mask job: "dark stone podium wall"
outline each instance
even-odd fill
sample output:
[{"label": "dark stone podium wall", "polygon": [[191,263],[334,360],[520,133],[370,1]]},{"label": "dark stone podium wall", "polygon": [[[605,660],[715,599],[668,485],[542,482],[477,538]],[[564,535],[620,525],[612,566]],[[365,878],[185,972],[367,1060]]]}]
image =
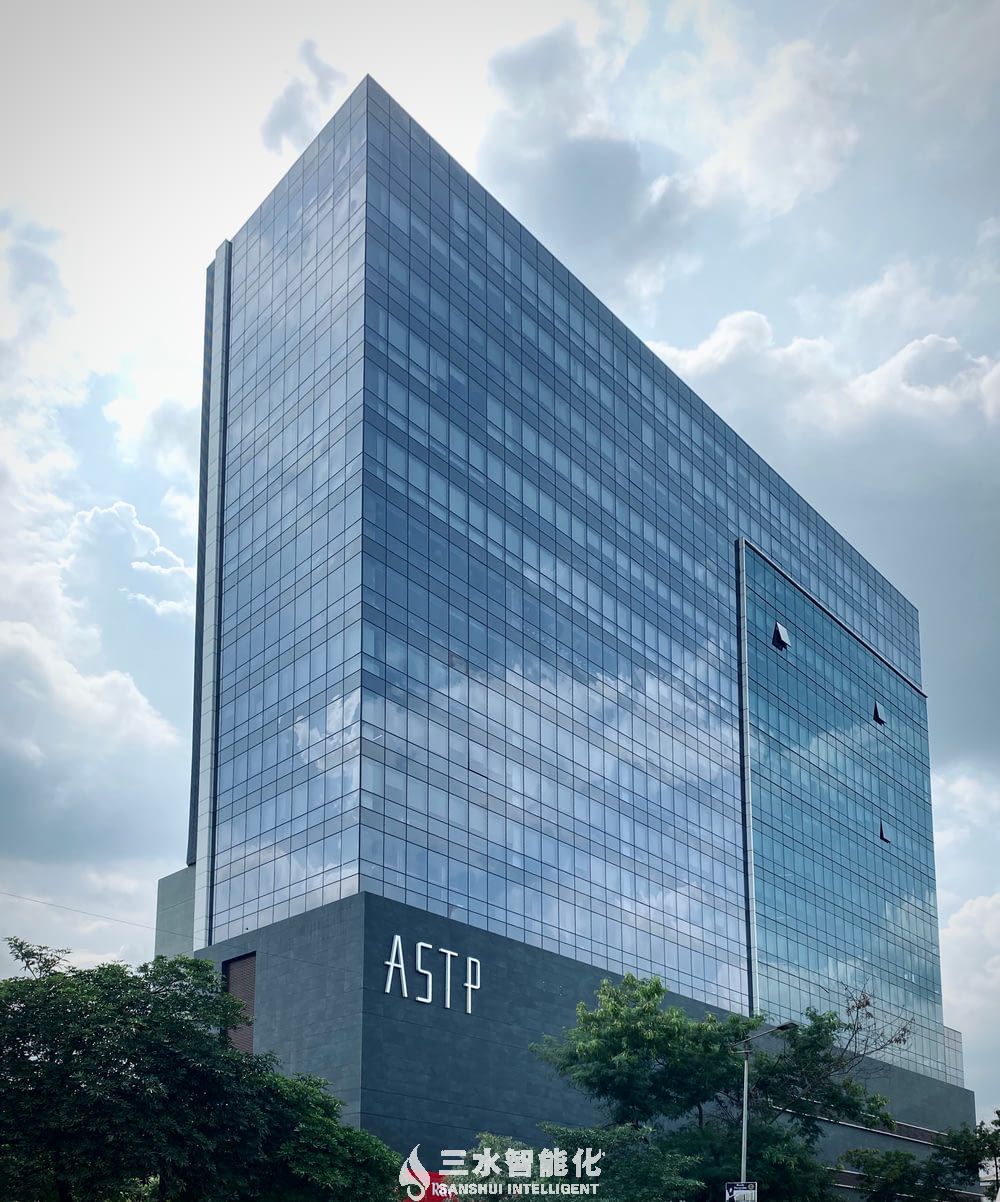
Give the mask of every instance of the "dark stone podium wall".
[{"label": "dark stone podium wall", "polygon": [[288,919],[196,952],[220,965],[227,959],[256,951],[254,1052],[274,1052],[287,1073],[307,1072],[324,1078],[344,1104],[344,1119],[361,1126],[361,1069],[363,1022],[364,928],[365,894]]},{"label": "dark stone podium wall", "polygon": [[[286,1072],[307,1071],[325,1078],[344,1103],[345,1119],[373,1131],[403,1155],[419,1142],[436,1158],[441,1148],[468,1148],[481,1130],[539,1142],[539,1121],[584,1125],[604,1119],[530,1052],[529,1044],[572,1025],[578,1001],[591,1002],[605,971],[371,894],[360,894],[199,951],[217,963],[253,950],[257,953],[255,1051],[274,1051]],[[898,1122],[938,1131],[974,1119],[972,1093],[914,1073],[874,1064],[868,1086],[887,1095]],[[827,1146],[832,1161],[840,1151],[863,1144],[926,1150],[925,1138],[873,1135],[857,1128],[831,1127]],[[385,992],[388,961],[395,935],[401,936],[409,997],[400,996],[398,976],[391,994]],[[415,999],[426,987],[413,968],[416,941],[432,944],[424,963],[435,971],[433,1001],[425,1005]],[[467,1015],[463,985],[467,955],[481,962],[481,984]],[[451,1009],[443,1006],[443,962],[437,948],[454,950]],[[697,1018],[713,1008],[678,996],[676,1003]]]}]

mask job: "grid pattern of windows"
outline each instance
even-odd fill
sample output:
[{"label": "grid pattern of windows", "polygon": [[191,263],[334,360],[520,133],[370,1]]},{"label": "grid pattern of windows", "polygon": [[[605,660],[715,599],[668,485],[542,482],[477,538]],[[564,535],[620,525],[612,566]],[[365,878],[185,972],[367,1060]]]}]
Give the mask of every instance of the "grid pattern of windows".
[{"label": "grid pattern of windows", "polygon": [[361,886],[611,969],[661,973],[678,991],[725,1006],[747,1007],[747,944],[736,684],[734,538],[747,531],[797,569],[844,613],[904,658],[915,659],[915,628],[910,608],[660,362],[381,91],[369,84],[365,411]]},{"label": "grid pattern of windows", "polygon": [[946,1026],[944,1030],[944,1034],[946,1065],[945,1079],[951,1084],[961,1087],[965,1086],[964,1070],[963,1038],[961,1032]]},{"label": "grid pattern of windows", "polygon": [[[659,973],[680,994],[744,1011],[750,1003],[741,763],[735,539],[747,536],[912,679],[920,680],[916,611],[372,81],[365,80],[233,242],[229,325],[212,913],[216,941],[364,888],[613,970]],[[777,619],[790,632],[790,655],[800,654],[795,617],[772,613],[764,637],[769,655]],[[896,855],[907,838],[906,819],[887,811]],[[877,695],[895,729],[898,699],[889,687]]]},{"label": "grid pattern of windows", "polygon": [[216,941],[357,891],[360,682],[361,487],[366,119],[362,96],[354,96],[234,239],[232,251],[223,523],[214,861],[213,936]]},{"label": "grid pattern of windows", "polygon": [[[908,1044],[886,1055],[908,1067],[943,1078],[945,1071],[925,697],[749,547],[745,559],[751,786],[761,1009],[776,1019],[797,1019],[808,1005],[835,1009],[844,1002],[844,987],[870,991],[883,1011],[914,1023]],[[790,646],[776,650],[770,634],[777,619],[790,631]],[[874,718],[876,697],[884,722]]]}]

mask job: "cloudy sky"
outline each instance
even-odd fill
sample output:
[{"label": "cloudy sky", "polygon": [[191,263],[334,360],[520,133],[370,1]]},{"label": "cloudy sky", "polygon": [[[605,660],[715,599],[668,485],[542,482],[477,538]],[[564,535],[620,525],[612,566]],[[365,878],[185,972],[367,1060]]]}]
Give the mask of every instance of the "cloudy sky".
[{"label": "cloudy sky", "polygon": [[967,1075],[983,1114],[1000,1104],[1000,724],[991,690],[1000,672],[1000,72],[998,0],[832,0],[828,4],[537,0],[485,6],[443,3],[104,3],[19,5],[8,14],[0,54],[0,700],[0,931],[73,948],[80,962],[150,954],[155,877],[179,866],[184,852],[190,715],[196,455],[205,266],[367,70],[633,327],[919,607],[931,719],[946,1022],[965,1031]]}]

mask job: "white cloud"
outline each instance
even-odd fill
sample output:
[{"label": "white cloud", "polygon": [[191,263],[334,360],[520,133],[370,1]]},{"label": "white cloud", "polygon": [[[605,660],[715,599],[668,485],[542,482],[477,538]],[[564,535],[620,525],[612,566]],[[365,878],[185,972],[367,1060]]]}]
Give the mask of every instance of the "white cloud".
[{"label": "white cloud", "polygon": [[[0,225],[0,384],[4,409],[9,413],[16,403],[25,412],[41,423],[52,409],[83,406],[90,397],[89,386],[96,373],[83,362],[72,334],[82,320],[71,304],[63,281],[62,262],[65,250],[58,232],[43,228],[31,221],[11,216],[5,225]],[[102,358],[95,345],[89,365]],[[58,244],[61,248],[58,262],[50,250]]]},{"label": "white cloud", "polygon": [[625,34],[609,20],[585,32],[572,20],[493,56],[490,75],[502,102],[481,143],[478,166],[485,182],[562,258],[612,304],[630,304],[647,313],[673,282],[699,271],[705,256],[696,241],[699,232],[735,202],[744,221],[779,218],[831,186],[843,170],[859,137],[849,111],[857,89],[853,59],[828,53],[806,40],[782,42],[760,55],[750,49],[744,16],[720,0],[684,0],[671,6],[662,25],[635,19]]},{"label": "white cloud", "polygon": [[831,186],[850,160],[860,136],[852,111],[861,86],[854,56],[831,52],[807,37],[783,40],[772,32],[764,42],[749,12],[724,0],[676,0],[667,7],[665,24],[669,39],[650,71],[657,103],[653,106],[638,100],[640,118],[650,137],[658,126],[685,157],[684,171],[698,205],[709,208],[733,200],[745,206],[745,217],[766,221],[784,215]]},{"label": "white cloud", "polygon": [[261,135],[266,149],[282,154],[286,140],[294,150],[303,150],[319,130],[324,105],[328,104],[334,93],[346,80],[343,74],[320,58],[316,42],[308,38],[300,45],[299,58],[313,76],[310,83],[299,77],[294,77],[274,100],[261,128]]},{"label": "white cloud", "polygon": [[693,215],[688,184],[681,175],[664,170],[665,147],[637,140],[620,131],[607,102],[624,61],[621,34],[601,25],[587,41],[575,23],[566,22],[543,34],[493,56],[490,75],[503,103],[480,146],[479,167],[487,186],[591,285],[613,302],[628,297],[652,300],[670,278],[689,273],[699,262],[681,238]]},{"label": "white cloud", "polygon": [[[904,255],[894,258],[874,278],[836,293],[825,293],[813,283],[792,301],[802,321],[812,328],[825,329],[858,363],[897,349],[904,343],[929,334],[962,336],[969,339],[992,332],[992,327],[978,328],[982,319],[995,305],[1000,294],[1000,240],[983,233],[990,223],[984,222],[973,245],[967,251],[945,256],[913,258]],[[989,337],[983,344],[991,350],[990,341]]]},{"label": "white cloud", "polygon": [[198,523],[198,496],[193,492],[183,491],[174,487],[169,487],[161,500],[161,509],[176,522],[182,532],[191,536],[196,535]]},{"label": "white cloud", "polygon": [[890,105],[899,104],[914,109],[927,124],[936,117],[945,120],[954,131],[956,117],[963,122],[982,118],[996,101],[996,47],[1000,41],[1000,7],[992,0],[964,0],[960,3],[937,3],[933,0],[914,0],[905,4],[883,4],[868,8],[859,44],[867,78],[878,81],[880,94]]},{"label": "white cloud", "polygon": [[124,458],[131,463],[141,462],[149,464],[173,485],[191,485],[197,477],[200,404],[200,398],[189,398],[184,401],[147,394],[145,401],[116,389],[116,395],[103,405],[102,412],[115,429],[117,447]]},{"label": "white cloud", "polygon": [[826,410],[832,423],[862,420],[865,415],[895,409],[915,417],[947,417],[961,411],[991,415],[984,386],[995,365],[987,356],[971,356],[955,338],[931,334],[910,342],[873,370],[859,374],[850,379],[842,391],[827,398]]},{"label": "white cloud", "polygon": [[720,319],[713,331],[700,343],[689,349],[672,347],[664,343],[652,343],[652,348],[683,377],[703,377],[750,356],[758,356],[770,351],[774,346],[774,333],[770,322],[763,314],[752,311],[742,311],[729,314]]},{"label": "white cloud", "polygon": [[801,202],[826,190],[839,175],[860,137],[850,117],[850,101],[855,89],[853,63],[826,55],[806,40],[782,44],[771,51],[749,90],[733,105],[718,146],[695,170],[696,190],[705,204],[731,193],[743,198],[751,209],[766,217],[784,216]]},{"label": "white cloud", "polygon": [[195,615],[195,606],[194,599],[183,600],[154,597],[148,594],[124,590],[125,596],[130,600],[147,607],[159,617],[176,617],[188,619],[193,619]]},{"label": "white cloud", "polygon": [[[115,959],[137,964],[152,957],[155,919],[155,882],[158,876],[177,868],[174,861],[157,858],[118,858],[112,870],[82,854],[77,863],[52,863],[44,860],[0,858],[0,938],[13,934],[34,943],[70,948],[70,962],[82,968]],[[0,943],[0,975],[12,972],[13,963],[5,946]]]},{"label": "white cloud", "polygon": [[664,23],[668,31],[675,35],[690,25],[701,44],[703,53],[698,67],[709,65],[715,70],[742,71],[746,64],[744,20],[739,10],[725,0],[673,0],[666,7]]},{"label": "white cloud", "polygon": [[945,772],[934,773],[933,788],[938,827],[937,836],[939,842],[953,843],[959,837],[979,830],[995,828],[1000,821],[1000,781],[989,778],[980,771],[964,765],[953,767]]},{"label": "white cloud", "polygon": [[[69,250],[56,232],[8,214],[0,226],[0,394],[8,440],[31,452],[31,468],[22,460],[21,470],[49,470],[56,454],[68,470],[77,458],[60,430],[61,410],[81,410],[90,405],[98,407],[114,431],[115,447],[124,465],[150,467],[168,483],[168,491],[193,490],[197,481],[200,396],[189,387],[196,354],[185,363],[175,344],[154,325],[142,333],[142,351],[123,352],[134,331],[114,335],[91,313],[78,313],[70,302],[62,277],[61,261]],[[94,423],[88,423],[87,438],[95,439]],[[59,261],[51,252],[59,245]]]},{"label": "white cloud", "polygon": [[150,704],[127,674],[114,670],[84,674],[69,661],[61,647],[27,622],[0,621],[0,657],[7,686],[3,703],[4,720],[0,727],[0,747],[12,747],[11,738],[20,746],[32,749],[29,757],[34,763],[62,758],[72,762],[74,755],[88,747],[100,746],[102,757],[114,758],[122,748],[133,748],[138,754],[177,745],[178,733]]},{"label": "white cloud", "polygon": [[323,60],[319,55],[316,41],[310,38],[302,42],[300,49],[300,58],[312,74],[319,99],[325,103],[329,103],[338,87],[345,82],[345,75]]},{"label": "white cloud", "polygon": [[8,798],[5,816],[5,846],[8,852],[35,858],[102,854],[111,856],[127,848],[139,854],[153,833],[169,831],[174,824],[160,808],[172,803],[184,777],[168,765],[182,753],[180,735],[151,705],[128,674],[114,669],[82,671],[70,660],[64,647],[27,622],[0,621],[0,671],[6,683],[0,703],[0,763]]},{"label": "white cloud", "polygon": [[990,420],[1000,420],[1000,362],[986,372],[981,383],[985,411]]},{"label": "white cloud", "polygon": [[0,370],[11,370],[27,344],[46,334],[57,317],[69,315],[71,310],[57,263],[45,248],[57,240],[56,232],[42,229],[33,223],[15,220],[12,214],[6,213],[0,227],[0,265],[4,284],[0,292]]},{"label": "white cloud", "polygon": [[[109,609],[104,596],[113,577],[132,578],[138,607],[190,614],[194,589],[191,569],[138,516],[135,506],[121,500],[102,506],[82,501],[90,492],[81,460],[87,448],[67,433],[67,418],[97,413],[117,384],[113,376],[92,371],[74,348],[73,314],[56,260],[48,255],[56,238],[26,221],[0,221],[0,238],[6,239],[0,360],[0,608],[0,777],[4,782],[4,834],[0,873],[1,935],[9,933],[52,944],[74,946],[73,962],[87,964],[119,955],[135,961],[150,954],[153,932],[75,913],[80,908],[152,924],[155,878],[177,862],[162,863],[159,848],[182,848],[187,772],[187,741],[140,688],[132,674],[109,657],[107,632],[126,605],[119,586],[109,586],[120,610]],[[164,440],[169,426],[154,417],[148,427]],[[19,900],[9,893],[34,896],[70,909]],[[9,968],[9,956],[0,948],[0,964]],[[175,471],[185,481],[192,472]]]},{"label": "white cloud", "polygon": [[71,546],[82,545],[110,530],[123,532],[133,546],[136,553],[149,561],[145,566],[151,570],[154,564],[172,570],[183,567],[183,559],[162,544],[156,530],[140,522],[134,504],[121,500],[106,506],[95,506],[75,513],[68,535]]},{"label": "white cloud", "polygon": [[33,623],[59,641],[72,641],[79,656],[92,655],[98,643],[97,637],[63,587],[61,560],[65,532],[74,510],[64,491],[77,463],[65,442],[52,412],[20,403],[6,392],[0,396],[0,566],[0,618]]},{"label": "white cloud", "polygon": [[[107,861],[126,852],[142,854],[150,838],[163,839],[179,824],[172,809],[185,787],[182,741],[177,729],[152,705],[131,674],[108,660],[105,627],[113,614],[98,601],[109,576],[123,569],[143,583],[143,592],[158,603],[187,600],[194,591],[190,570],[138,516],[134,506],[121,500],[106,506],[81,506],[77,498],[83,493],[77,458],[69,448],[63,424],[67,412],[82,408],[90,387],[90,377],[69,375],[53,397],[43,382],[27,394],[24,351],[36,352],[43,332],[37,324],[18,322],[17,354],[0,377],[0,677],[0,774],[5,784],[5,855],[56,860],[77,856]],[[35,306],[37,298],[14,290],[16,306]],[[39,273],[58,293],[57,272]]]},{"label": "white cloud", "polygon": [[957,763],[933,774],[932,780],[939,909],[943,919],[953,913],[969,895],[990,890],[996,877],[993,868],[1000,850],[1000,776],[989,766],[967,763]]},{"label": "white cloud", "polygon": [[296,78],[289,82],[273,103],[261,127],[261,135],[265,146],[276,153],[282,153],[286,139],[293,149],[301,150],[311,141],[317,131],[315,108],[311,88],[303,80]]},{"label": "white cloud", "polygon": [[977,245],[981,246],[994,241],[1000,238],[1000,217],[992,217],[981,222],[978,232],[977,241]]},{"label": "white cloud", "polygon": [[933,286],[924,270],[908,259],[901,259],[887,266],[876,279],[847,293],[839,302],[847,321],[860,328],[870,330],[874,323],[881,329],[889,328],[896,332],[924,333],[928,329],[939,331],[951,327],[961,318],[967,315],[975,304],[975,297],[967,292],[939,292]]},{"label": "white cloud", "polygon": [[109,573],[111,548],[119,547],[123,566],[127,563],[128,583],[119,586],[119,591],[129,600],[141,604],[160,616],[194,616],[195,569],[162,543],[156,530],[140,521],[134,505],[121,499],[107,506],[94,506],[76,513],[68,527],[62,566],[65,582],[83,592],[93,592],[93,572]]},{"label": "white cloud", "polygon": [[1000,995],[1000,892],[967,899],[942,928],[942,969],[946,1023],[962,1030],[966,1049],[966,1085],[976,1091],[977,1108],[981,1116],[989,1116],[1000,1104],[1000,1084],[995,1069],[1000,1062],[1000,1028],[997,1023],[997,1000]]},{"label": "white cloud", "polygon": [[795,337],[783,344],[776,339],[771,323],[761,312],[745,311],[724,316],[705,340],[690,348],[677,348],[659,342],[650,345],[664,360],[703,392],[707,400],[730,415],[766,395],[769,406],[805,424],[831,428],[853,427],[881,415],[896,413],[914,420],[946,419],[959,413],[991,419],[997,415],[997,360],[968,353],[956,338],[931,334],[910,341],[869,370],[852,369],[848,352],[827,339]]}]

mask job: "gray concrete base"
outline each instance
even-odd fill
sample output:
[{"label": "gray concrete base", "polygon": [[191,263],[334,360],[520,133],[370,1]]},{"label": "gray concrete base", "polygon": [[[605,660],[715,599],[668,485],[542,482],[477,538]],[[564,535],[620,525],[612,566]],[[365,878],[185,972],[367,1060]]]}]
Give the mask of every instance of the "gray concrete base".
[{"label": "gray concrete base", "polygon": [[154,954],[168,956],[193,954],[194,895],[195,867],[191,865],[158,880],[157,889],[157,903]]},{"label": "gray concrete base", "polygon": [[[361,894],[199,951],[217,963],[253,950],[257,953],[255,1050],[275,1052],[287,1072],[306,1071],[325,1078],[345,1104],[345,1118],[374,1132],[402,1154],[419,1142],[429,1149],[469,1147],[482,1130],[539,1142],[538,1122],[554,1121],[573,1125],[604,1121],[588,1102],[536,1058],[528,1046],[547,1033],[557,1034],[573,1023],[578,1001],[591,1002],[605,971],[374,895]],[[831,1164],[842,1151],[864,1145],[926,1151],[931,1132],[974,1120],[972,1092],[901,1069],[873,1063],[868,1087],[886,1095],[897,1121],[922,1130],[903,1135],[875,1134],[856,1127],[830,1127],[827,1143]],[[675,1003],[699,1017],[713,1008],[678,996]]]}]

